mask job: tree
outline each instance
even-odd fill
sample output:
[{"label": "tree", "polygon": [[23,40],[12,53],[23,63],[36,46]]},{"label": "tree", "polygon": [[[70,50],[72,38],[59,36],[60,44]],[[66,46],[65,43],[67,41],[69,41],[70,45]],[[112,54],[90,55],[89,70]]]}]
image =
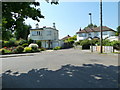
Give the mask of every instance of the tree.
[{"label": "tree", "polygon": [[116,36],[119,36],[120,34],[120,26],[118,26],[117,29]]},{"label": "tree", "polygon": [[[39,23],[40,19],[40,18],[44,18],[43,14],[42,16],[41,13],[40,9],[38,9],[34,8],[41,5],[40,4],[39,2],[24,2],[26,3],[22,2],[11,2],[13,3],[9,2],[3,2],[2,5],[2,18],[8,23],[1,22],[3,23],[3,27],[7,29],[12,30],[15,28],[20,27],[16,24],[19,22],[21,22],[25,21],[25,17],[27,19],[28,17],[34,19],[32,20],[37,20]],[[33,5],[34,7],[30,6]]]},{"label": "tree", "polygon": [[93,24],[88,24],[88,26],[83,29],[85,29],[89,27],[89,28],[92,27],[97,27],[97,25]]},{"label": "tree", "polygon": [[17,40],[22,39],[28,40],[27,39],[30,32],[29,31],[31,27],[30,25],[26,25],[25,22],[22,26],[17,28],[17,30],[15,30],[15,36]]},{"label": "tree", "polygon": [[[3,2],[2,5],[2,30],[3,28],[2,34],[6,34],[5,32],[9,31],[14,32],[16,29],[16,33],[19,33],[20,32],[20,28],[23,33],[22,29],[23,31],[22,27],[24,28],[27,26],[25,25],[24,24],[25,19],[29,18],[33,18],[32,19],[37,21],[40,22],[40,18],[44,18],[44,17],[41,13],[41,12],[40,8],[36,9],[37,6],[40,6],[40,3],[38,2]],[[56,0],[52,0],[51,3],[58,4]],[[5,39],[4,35],[2,39]],[[49,3],[49,0],[45,0],[48,1]]]}]

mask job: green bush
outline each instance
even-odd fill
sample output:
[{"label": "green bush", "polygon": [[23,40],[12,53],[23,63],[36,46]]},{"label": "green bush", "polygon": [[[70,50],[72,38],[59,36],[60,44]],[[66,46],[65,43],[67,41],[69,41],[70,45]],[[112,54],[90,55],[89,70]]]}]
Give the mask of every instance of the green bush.
[{"label": "green bush", "polygon": [[20,42],[21,41],[17,40],[15,42],[15,46],[18,46]]},{"label": "green bush", "polygon": [[9,41],[3,41],[2,46],[3,47],[9,47]]},{"label": "green bush", "polygon": [[24,52],[32,52],[32,48],[30,47],[25,47],[24,50]]},{"label": "green bush", "polygon": [[80,43],[84,40],[79,40],[80,41],[73,43],[77,46],[78,45],[80,45]]},{"label": "green bush", "polygon": [[30,44],[34,42],[32,41],[34,40],[30,39],[28,40],[28,44]]},{"label": "green bush", "polygon": [[120,41],[112,41],[111,44],[114,48],[115,49],[120,50]]},{"label": "green bush", "polygon": [[0,54],[11,53],[13,52],[10,50],[5,49],[1,49],[0,52]]},{"label": "green bush", "polygon": [[24,48],[25,47],[19,46],[16,48],[16,52],[21,53],[23,52]]},{"label": "green bush", "polygon": [[38,45],[33,43],[32,43],[28,46],[31,47],[33,51],[39,50],[38,49]]},{"label": "green bush", "polygon": [[82,40],[80,44],[82,47],[82,49],[90,49],[91,42],[89,41],[91,40],[83,40],[83,42]]},{"label": "green bush", "polygon": [[13,40],[9,40],[9,47],[14,46],[15,46],[15,41]]},{"label": "green bush", "polygon": [[60,50],[62,48],[58,46],[54,48],[52,49],[54,50]]},{"label": "green bush", "polygon": [[23,44],[27,43],[27,41],[22,39],[19,41],[19,45],[23,45]]},{"label": "green bush", "polygon": [[42,47],[40,49],[41,51],[45,51],[46,49]]},{"label": "green bush", "polygon": [[22,44],[23,47],[27,47],[28,45],[28,43],[26,43]]},{"label": "green bush", "polygon": [[10,41],[2,41],[2,47],[9,47],[16,46],[15,42],[17,42],[13,39],[8,40]]},{"label": "green bush", "polygon": [[[102,45],[105,46],[112,46],[110,41],[108,40],[102,40]],[[100,41],[99,41],[95,44],[100,45]]]},{"label": "green bush", "polygon": [[40,49],[41,45],[41,41],[39,39],[36,43],[39,47]]},{"label": "green bush", "polygon": [[4,49],[0,49],[0,55],[3,54],[5,54],[5,50]]}]

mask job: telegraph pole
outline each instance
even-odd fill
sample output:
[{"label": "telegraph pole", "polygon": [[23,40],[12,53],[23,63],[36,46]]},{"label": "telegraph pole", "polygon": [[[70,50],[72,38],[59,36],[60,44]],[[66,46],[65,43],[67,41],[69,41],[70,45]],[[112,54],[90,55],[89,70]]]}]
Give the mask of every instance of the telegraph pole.
[{"label": "telegraph pole", "polygon": [[102,28],[103,30],[102,25],[102,0],[100,0],[100,35],[101,33],[100,38],[100,53],[103,53],[102,46],[102,39],[103,41],[102,34]]}]

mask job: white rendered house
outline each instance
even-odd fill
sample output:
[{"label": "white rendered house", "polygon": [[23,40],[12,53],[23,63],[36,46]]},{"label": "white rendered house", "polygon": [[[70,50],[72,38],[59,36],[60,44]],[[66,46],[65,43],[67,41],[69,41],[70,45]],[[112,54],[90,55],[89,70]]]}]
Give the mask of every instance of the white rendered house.
[{"label": "white rendered house", "polygon": [[[93,28],[88,28],[81,30],[80,28],[79,32],[75,33],[77,34],[77,41],[86,39],[91,38],[100,38],[101,34],[100,36],[100,27],[97,27]],[[105,26],[103,26],[103,32],[102,30],[103,38],[104,39],[105,39],[111,36],[115,36],[115,32],[117,32],[112,29]]]},{"label": "white rendered house", "polygon": [[42,45],[42,47],[47,48],[53,48],[57,46],[59,46],[59,38],[58,40],[59,35],[58,31],[55,27],[55,23],[53,23],[53,27],[47,27],[39,28],[38,24],[37,24],[35,29],[30,29],[30,33],[28,37],[28,39],[31,39],[35,41],[40,40]]}]

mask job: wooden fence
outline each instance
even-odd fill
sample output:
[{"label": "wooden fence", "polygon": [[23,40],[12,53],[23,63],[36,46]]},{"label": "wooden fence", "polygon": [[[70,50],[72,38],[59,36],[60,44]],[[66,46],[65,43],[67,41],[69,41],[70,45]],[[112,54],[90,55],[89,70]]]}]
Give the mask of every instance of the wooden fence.
[{"label": "wooden fence", "polygon": [[[114,52],[114,50],[113,46],[104,46],[102,47],[103,53],[109,53]],[[93,50],[93,52],[100,52],[100,46],[90,46],[90,50]]]}]

